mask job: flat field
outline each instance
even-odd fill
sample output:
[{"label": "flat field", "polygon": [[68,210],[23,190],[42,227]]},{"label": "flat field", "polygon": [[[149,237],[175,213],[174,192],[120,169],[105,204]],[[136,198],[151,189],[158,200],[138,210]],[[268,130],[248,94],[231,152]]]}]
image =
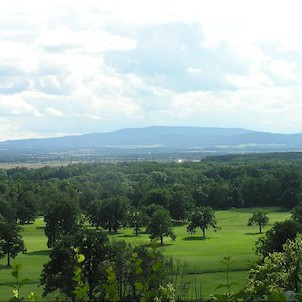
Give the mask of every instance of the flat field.
[{"label": "flat field", "polygon": [[[253,262],[258,258],[255,256],[254,245],[256,240],[260,237],[258,226],[248,227],[247,222],[253,209],[232,209],[225,211],[217,211],[216,216],[218,224],[222,229],[218,231],[208,230],[206,234],[207,240],[201,240],[201,232],[199,229],[195,235],[190,235],[186,230],[186,225],[178,226],[174,228],[177,237],[175,241],[171,241],[168,237],[164,239],[164,246],[161,248],[165,254],[170,255],[179,260],[181,265],[180,270],[183,274],[177,277],[177,282],[178,286],[185,283],[189,286],[189,290],[184,294],[184,298],[191,299],[201,295],[206,299],[213,293],[225,292],[225,289],[215,290],[218,284],[226,282],[226,276],[224,271],[224,267],[220,261],[226,256],[230,256],[234,262],[231,268],[232,272],[230,274],[231,281],[237,281],[240,285],[233,288],[234,291],[244,286],[246,273],[249,267],[249,262]],[[18,256],[15,260],[22,262],[22,277],[31,279],[31,283],[23,288],[21,293],[25,298],[32,291],[38,294],[40,300],[42,296],[42,288],[38,286],[43,263],[48,262],[48,250],[46,244],[46,239],[43,228],[44,224],[43,220],[39,217],[34,224],[24,226],[23,238],[27,249],[27,254]],[[3,285],[8,281],[14,281],[10,274],[10,270],[5,267],[5,258],[0,260],[0,301],[6,301],[11,297],[12,289]],[[145,244],[149,243],[148,234],[141,234],[135,237],[131,229],[122,229],[117,234],[111,235],[112,240],[124,240],[133,244]],[[290,217],[290,213],[273,208],[268,209],[270,222],[268,226],[264,228],[264,232],[268,230],[275,221],[282,221]],[[51,296],[46,300],[50,300]]]}]

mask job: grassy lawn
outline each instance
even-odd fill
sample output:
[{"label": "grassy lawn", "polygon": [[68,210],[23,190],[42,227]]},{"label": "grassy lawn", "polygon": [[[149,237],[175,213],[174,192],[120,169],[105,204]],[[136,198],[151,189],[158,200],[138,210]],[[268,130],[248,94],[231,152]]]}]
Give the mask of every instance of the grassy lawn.
[{"label": "grassy lawn", "polygon": [[[46,243],[47,239],[44,234],[44,221],[39,217],[34,224],[24,226],[23,237],[27,250],[27,254],[20,254],[16,257],[15,261],[21,262],[22,264],[21,278],[26,278],[30,279],[30,284],[23,287],[21,293],[25,297],[27,298],[28,294],[32,291],[38,294],[39,298],[42,297],[42,288],[38,286],[41,272],[43,264],[48,261],[48,251]],[[2,285],[9,281],[15,281],[11,274],[11,270],[6,268],[6,258],[2,258],[0,261],[0,301],[8,301],[8,299],[12,297],[12,288]]]},{"label": "grassy lawn", "polygon": [[[261,235],[257,226],[248,227],[247,222],[251,215],[252,209],[246,211],[233,209],[235,210],[217,211],[216,216],[218,224],[222,230],[215,232],[209,229],[206,234],[207,239],[202,241],[202,234],[200,229],[195,235],[190,235],[186,230],[186,226],[179,226],[174,228],[177,238],[173,243],[168,237],[164,239],[165,246],[162,248],[167,255],[170,255],[184,263],[185,282],[186,281],[193,285],[190,292],[194,291],[196,281],[197,287],[201,287],[202,292],[205,297],[209,297],[212,293],[224,292],[225,288],[219,291],[215,291],[216,286],[220,283],[225,283],[226,277],[224,271],[224,267],[220,261],[226,256],[231,256],[233,261],[231,277],[242,286],[244,285],[246,273],[249,268],[249,262],[253,262],[257,259],[254,248],[255,242]],[[123,230],[120,234],[112,236],[116,239],[123,239],[129,242],[140,244],[144,244],[148,242],[148,234],[143,234],[136,237],[132,235],[132,230]],[[275,221],[282,221],[290,217],[290,213],[277,211],[271,207],[269,216],[270,222],[268,226],[263,229],[264,232],[270,228]],[[234,288],[234,290],[239,289],[240,285]]]},{"label": "grassy lawn", "polygon": [[[176,241],[172,242],[168,237],[164,239],[165,246],[161,248],[165,254],[170,255],[179,260],[182,265],[181,270],[184,273],[183,278],[183,282],[187,282],[191,287],[185,297],[189,300],[193,298],[200,292],[207,299],[211,293],[225,292],[225,289],[215,290],[216,286],[221,283],[225,283],[226,277],[224,271],[224,267],[220,261],[225,256],[230,255],[235,262],[232,266],[231,281],[236,281],[241,284],[233,289],[238,289],[244,285],[246,273],[249,266],[249,261],[255,261],[254,247],[255,241],[260,237],[258,226],[248,227],[247,222],[251,214],[251,210],[234,209],[226,211],[216,211],[216,217],[221,230],[215,232],[209,229],[206,234],[207,239],[202,241],[200,229],[195,235],[190,235],[186,230],[186,225],[175,227]],[[38,287],[41,270],[44,263],[48,261],[48,252],[43,228],[44,224],[43,220],[37,219],[35,224],[25,226],[23,236],[27,250],[27,254],[17,256],[16,261],[22,262],[22,276],[31,279],[31,284],[23,288],[22,294],[26,297],[32,291],[38,294],[40,300],[42,295],[42,288]],[[14,281],[10,274],[10,270],[5,267],[6,259],[4,258],[0,260],[0,301],[7,301],[11,296],[11,288],[4,286],[5,281]],[[123,240],[136,244],[144,244],[149,243],[148,234],[141,234],[135,237],[131,229],[125,229],[116,234],[111,236],[113,240]],[[271,207],[269,216],[270,220],[270,225],[264,228],[264,233],[276,221],[282,221],[290,217],[290,213],[278,211]],[[180,282],[180,277],[178,277],[178,285]]]}]

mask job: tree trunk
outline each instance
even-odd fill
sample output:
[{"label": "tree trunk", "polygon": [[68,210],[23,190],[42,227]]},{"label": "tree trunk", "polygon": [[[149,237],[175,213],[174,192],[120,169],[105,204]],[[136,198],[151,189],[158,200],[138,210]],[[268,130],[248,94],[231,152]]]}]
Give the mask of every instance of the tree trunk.
[{"label": "tree trunk", "polygon": [[205,228],[202,229],[203,236],[204,240],[206,236],[205,235]]},{"label": "tree trunk", "polygon": [[160,242],[162,246],[163,244],[163,237],[164,236],[160,235]]},{"label": "tree trunk", "polygon": [[9,266],[11,266],[10,263],[10,254],[8,251],[7,256],[7,266],[11,267]]},{"label": "tree trunk", "polygon": [[260,223],[259,226],[260,234],[262,234],[262,225]]}]

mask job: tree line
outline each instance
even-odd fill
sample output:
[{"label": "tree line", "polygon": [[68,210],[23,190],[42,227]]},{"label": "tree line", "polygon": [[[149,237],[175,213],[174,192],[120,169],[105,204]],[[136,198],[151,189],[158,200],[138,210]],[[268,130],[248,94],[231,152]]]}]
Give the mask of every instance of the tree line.
[{"label": "tree line", "polygon": [[17,220],[22,224],[33,221],[38,214],[43,215],[48,203],[61,198],[71,199],[79,205],[81,211],[88,212],[101,206],[100,201],[108,203],[113,200],[121,200],[117,203],[126,204],[137,209],[155,204],[160,205],[167,209],[174,220],[184,220],[194,207],[209,206],[215,209],[221,209],[250,207],[277,206],[290,209],[297,205],[301,198],[302,174],[301,161],[276,161],[270,159],[253,162],[220,162],[206,161],[194,163],[188,162],[180,163],[169,163],[147,162],[108,164],[95,163],[87,164],[75,164],[64,167],[51,168],[47,167],[36,169],[17,168],[8,170],[0,170],[0,217],[4,215],[9,216],[13,220]]}]

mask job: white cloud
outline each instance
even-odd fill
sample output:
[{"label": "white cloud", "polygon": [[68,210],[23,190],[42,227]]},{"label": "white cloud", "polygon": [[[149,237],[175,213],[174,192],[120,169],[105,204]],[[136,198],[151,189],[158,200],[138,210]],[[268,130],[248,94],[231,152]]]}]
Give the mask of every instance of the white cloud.
[{"label": "white cloud", "polygon": [[4,96],[0,95],[0,116],[16,116],[37,117],[41,117],[42,115],[35,107],[24,100],[19,96],[17,95],[8,96]]},{"label": "white cloud", "polygon": [[55,135],[62,133],[96,132],[131,126],[142,126],[154,124],[180,124],[208,126],[235,126],[253,129],[286,132],[302,131],[300,120],[302,95],[301,85],[302,73],[302,23],[300,15],[300,2],[294,0],[282,1],[248,1],[234,0],[226,1],[172,0],[147,2],[138,0],[121,1],[89,0],[84,1],[74,0],[41,2],[36,0],[22,1],[11,0],[2,4],[0,14],[0,118],[8,124],[0,133],[0,138],[30,136],[35,137]]},{"label": "white cloud", "polygon": [[47,107],[45,110],[46,113],[53,116],[62,117],[64,116],[64,113],[54,108]]}]

